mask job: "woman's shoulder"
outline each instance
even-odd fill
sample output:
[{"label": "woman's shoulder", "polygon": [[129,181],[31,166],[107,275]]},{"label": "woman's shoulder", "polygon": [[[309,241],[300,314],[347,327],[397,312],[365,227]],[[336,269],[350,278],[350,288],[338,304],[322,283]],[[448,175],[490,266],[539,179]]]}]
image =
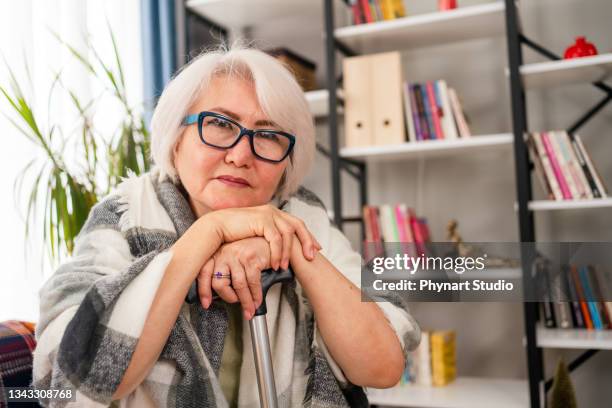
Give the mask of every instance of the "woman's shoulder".
[{"label": "woman's shoulder", "polygon": [[315,193],[303,187],[300,187],[297,192],[292,195],[288,200],[285,208],[287,212],[303,220],[312,231],[313,228],[320,229],[328,229],[332,226],[331,219],[323,202]]},{"label": "woman's shoulder", "polygon": [[103,197],[92,207],[85,227],[93,227],[102,224],[109,226],[113,226],[117,229],[124,230],[134,225],[135,219],[136,212],[142,212],[138,209],[143,206],[151,206],[152,201],[156,201],[156,189],[158,175],[155,171],[151,171],[140,174],[131,173],[120,181],[107,195]]}]

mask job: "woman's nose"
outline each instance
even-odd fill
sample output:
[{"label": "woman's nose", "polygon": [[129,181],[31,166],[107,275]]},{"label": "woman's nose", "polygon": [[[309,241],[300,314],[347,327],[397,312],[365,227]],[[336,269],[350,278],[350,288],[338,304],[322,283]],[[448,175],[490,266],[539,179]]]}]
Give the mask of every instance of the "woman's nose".
[{"label": "woman's nose", "polygon": [[225,159],[227,163],[233,162],[237,167],[247,166],[248,167],[250,166],[254,157],[252,153],[248,137],[247,135],[244,135],[238,143],[232,148],[228,149],[226,154]]}]

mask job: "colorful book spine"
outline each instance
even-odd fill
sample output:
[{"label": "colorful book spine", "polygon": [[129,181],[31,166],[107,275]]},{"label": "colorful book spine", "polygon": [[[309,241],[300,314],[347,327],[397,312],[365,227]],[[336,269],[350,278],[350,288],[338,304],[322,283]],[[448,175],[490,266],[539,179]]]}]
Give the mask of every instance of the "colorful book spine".
[{"label": "colorful book spine", "polygon": [[456,378],[456,337],[454,331],[435,331],[430,334],[431,350],[432,384],[435,386],[443,386],[448,384]]},{"label": "colorful book spine", "polygon": [[555,155],[553,147],[547,132],[542,132],[541,135],[543,144],[547,155],[550,161],[555,177],[558,182],[564,199],[571,199],[572,196],[559,164]]},{"label": "colorful book spine", "polygon": [[413,122],[415,131],[415,139],[418,141],[423,140],[423,132],[421,127],[422,125],[414,89],[414,86],[408,84],[408,90],[410,98],[411,108],[411,113],[413,118]]},{"label": "colorful book spine", "polygon": [[437,139],[444,139],[445,136],[442,129],[441,116],[441,106],[438,102],[438,98],[435,89],[433,81],[428,81],[426,84],[427,95],[431,112],[432,122],[433,122],[436,138]]},{"label": "colorful book spine", "polygon": [[590,156],[586,150],[582,140],[579,135],[575,135],[574,137],[586,163],[586,166],[594,181],[596,187],[593,191],[594,198],[602,198],[607,196],[607,191],[599,174],[594,166]]},{"label": "colorful book spine", "polygon": [[593,323],[586,300],[585,294],[583,289],[579,275],[577,266],[571,264],[570,270],[577,293],[580,300],[580,305],[582,313],[583,318],[587,329],[594,329]]},{"label": "colorful book spine", "polygon": [[360,0],[361,9],[364,15],[365,21],[366,23],[370,23],[375,21],[372,14],[369,1],[367,0]]},{"label": "colorful book spine", "polygon": [[421,90],[421,86],[415,83],[412,87],[415,96],[418,114],[420,122],[421,136],[421,140],[430,140],[430,131],[429,124],[427,119],[423,97]]},{"label": "colorful book spine", "polygon": [[562,273],[565,280],[566,293],[568,293],[571,307],[572,315],[572,323],[573,327],[580,328],[586,328],[580,307],[580,303],[576,289],[573,283],[572,277],[568,265],[565,265],[563,269]]},{"label": "colorful book spine", "polygon": [[426,122],[427,122],[429,139],[433,140],[437,139],[435,127],[433,120],[433,113],[431,107],[431,103],[429,100],[426,85],[419,85],[420,94],[423,102],[423,106]]},{"label": "colorful book spine", "polygon": [[544,169],[545,176],[549,183],[555,200],[563,200],[563,195],[559,183],[555,175],[552,167],[551,162],[546,152],[542,139],[542,135],[537,132],[530,134],[533,139],[536,150],[541,160],[543,169]]},{"label": "colorful book spine", "polygon": [[564,179],[568,187],[572,199],[576,199],[580,197],[579,189],[574,180],[571,173],[570,164],[568,158],[563,152],[562,145],[560,137],[560,133],[552,131],[546,133],[553,149],[554,154]]},{"label": "colorful book spine", "polygon": [[592,191],[587,180],[584,172],[573,149],[568,133],[563,130],[559,135],[563,152],[567,156],[567,160],[570,164],[570,169],[575,182],[578,187],[579,193],[581,198],[592,199],[593,197]]},{"label": "colorful book spine", "polygon": [[593,291],[590,284],[588,276],[588,268],[585,266],[581,266],[579,272],[580,279],[583,286],[585,296],[589,309],[590,314],[593,320],[593,325],[595,329],[600,330],[603,328],[601,317],[598,310],[597,303],[594,296]]}]

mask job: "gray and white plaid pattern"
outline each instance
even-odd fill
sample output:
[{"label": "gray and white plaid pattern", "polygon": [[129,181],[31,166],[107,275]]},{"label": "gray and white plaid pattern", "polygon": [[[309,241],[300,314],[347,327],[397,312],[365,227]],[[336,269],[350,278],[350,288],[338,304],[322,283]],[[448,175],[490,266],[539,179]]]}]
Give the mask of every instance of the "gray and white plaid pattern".
[{"label": "gray and white plaid pattern", "polygon": [[[78,397],[75,402],[41,401],[45,406],[116,406],[111,399],[124,374],[134,351],[156,291],[172,255],[169,248],[196,220],[181,189],[167,180],[159,182],[153,172],[139,177],[132,176],[121,183],[116,190],[93,208],[77,240],[73,256],[59,267],[40,290],[40,320],[35,331],[38,345],[34,355],[34,387],[72,389]],[[218,377],[228,320],[225,302],[215,301],[207,311],[198,304],[184,304],[160,357],[146,378],[133,393],[119,402],[118,406],[201,407],[227,407],[227,402],[222,392]],[[349,407],[344,391],[351,386],[327,350],[317,330],[312,308],[297,282],[274,286],[267,295],[268,323],[280,407]],[[323,247],[322,253],[355,284],[359,285],[360,258],[342,234],[331,225],[323,208],[302,190],[289,200],[283,209],[304,220]],[[239,407],[247,408],[260,406],[248,322],[243,321],[243,361],[240,373]],[[419,328],[403,304],[384,302],[378,304],[396,332],[405,352],[417,346],[420,336]]]}]

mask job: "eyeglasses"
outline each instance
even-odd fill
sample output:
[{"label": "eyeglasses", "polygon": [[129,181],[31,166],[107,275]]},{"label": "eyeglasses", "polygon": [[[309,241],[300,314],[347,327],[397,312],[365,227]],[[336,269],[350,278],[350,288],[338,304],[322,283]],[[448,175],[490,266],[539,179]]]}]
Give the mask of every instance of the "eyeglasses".
[{"label": "eyeglasses", "polygon": [[288,133],[276,130],[258,129],[252,130],[244,127],[232,119],[217,113],[208,111],[204,111],[197,114],[192,114],[185,117],[182,125],[187,126],[197,123],[199,136],[202,142],[209,146],[222,149],[229,149],[237,145],[244,135],[248,136],[252,153],[259,159],[269,162],[277,163],[283,161],[291,152],[295,144],[295,137]]}]

